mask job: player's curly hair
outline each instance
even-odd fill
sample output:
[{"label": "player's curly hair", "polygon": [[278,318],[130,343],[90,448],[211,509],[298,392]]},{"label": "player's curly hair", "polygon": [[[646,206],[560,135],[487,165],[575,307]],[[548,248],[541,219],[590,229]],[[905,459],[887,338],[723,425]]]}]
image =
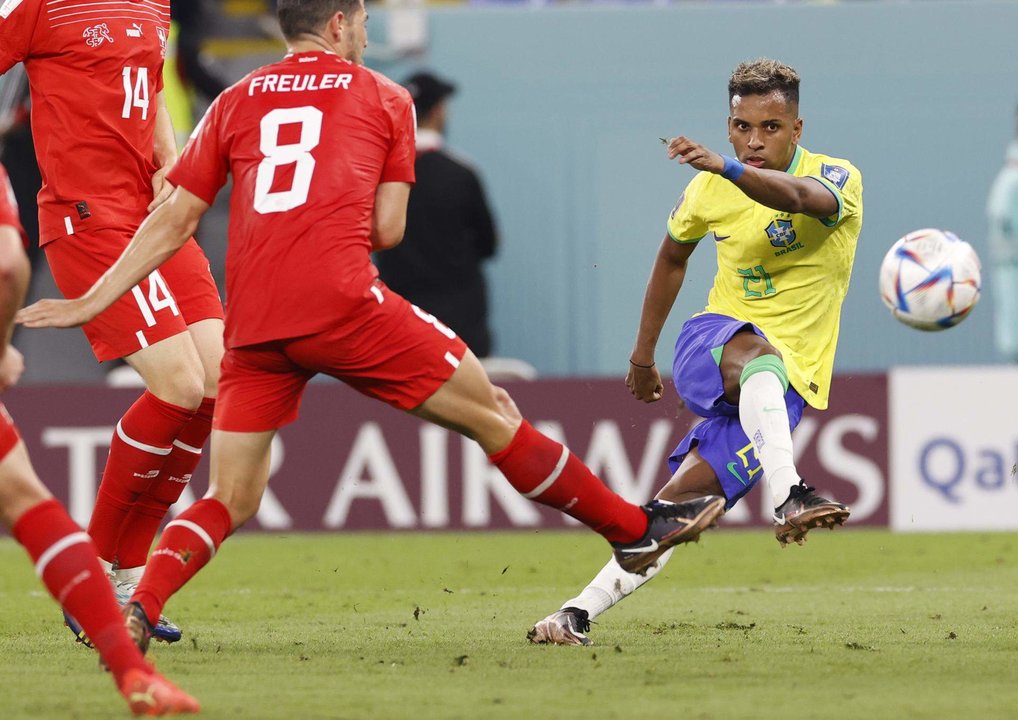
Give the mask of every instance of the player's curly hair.
[{"label": "player's curly hair", "polygon": [[303,34],[313,34],[321,29],[324,24],[334,15],[338,12],[342,12],[346,16],[350,16],[361,7],[360,0],[279,0],[277,4],[277,13],[281,31],[286,39],[294,39]]},{"label": "player's curly hair", "polygon": [[793,67],[772,59],[760,58],[755,60],[740,63],[732,72],[728,87],[730,101],[736,95],[742,96],[751,95],[764,95],[777,91],[781,93],[789,103],[798,104],[800,77]]}]

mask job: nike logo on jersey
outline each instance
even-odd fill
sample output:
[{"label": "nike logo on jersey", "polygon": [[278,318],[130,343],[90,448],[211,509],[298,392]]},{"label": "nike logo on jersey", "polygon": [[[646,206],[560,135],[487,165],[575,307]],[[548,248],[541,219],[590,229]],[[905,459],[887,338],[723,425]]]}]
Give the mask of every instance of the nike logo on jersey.
[{"label": "nike logo on jersey", "polygon": [[743,485],[747,485],[747,481],[743,479],[741,475],[737,469],[737,464],[733,461],[728,463],[726,467],[731,474]]},{"label": "nike logo on jersey", "polygon": [[731,235],[725,236],[723,236],[715,234],[715,240],[716,242],[720,242],[728,239],[732,236]]}]

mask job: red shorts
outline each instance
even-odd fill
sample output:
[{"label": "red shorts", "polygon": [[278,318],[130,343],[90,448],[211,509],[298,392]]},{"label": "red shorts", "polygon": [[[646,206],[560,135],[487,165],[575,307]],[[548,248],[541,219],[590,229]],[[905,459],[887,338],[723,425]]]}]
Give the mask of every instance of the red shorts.
[{"label": "red shorts", "polygon": [[0,460],[7,456],[20,440],[20,436],[14,424],[13,420],[3,404],[0,402]]},{"label": "red shorts", "polygon": [[[223,309],[207,258],[192,237],[186,244],[157,270],[83,327],[95,355],[100,362],[131,354],[159,341],[185,331],[188,325],[207,319],[223,319]],[[133,236],[133,231],[113,228],[64,236],[43,246],[56,284],[65,298],[78,298],[90,289],[93,284],[118,258]]]},{"label": "red shorts", "polygon": [[305,384],[317,373],[325,373],[344,382],[363,394],[404,410],[412,409],[423,403],[449,379],[467,351],[465,343],[448,328],[380,283],[375,284],[373,291],[353,315],[356,319],[338,318],[334,327],[312,335],[229,349],[223,359],[213,427],[220,430],[239,432],[260,432],[275,429],[296,419]]}]

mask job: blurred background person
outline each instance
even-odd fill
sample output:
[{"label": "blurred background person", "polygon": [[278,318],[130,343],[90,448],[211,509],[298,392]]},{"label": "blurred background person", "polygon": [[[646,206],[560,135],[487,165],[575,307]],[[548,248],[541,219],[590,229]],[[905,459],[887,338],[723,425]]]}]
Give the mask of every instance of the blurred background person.
[{"label": "blurred background person", "polygon": [[489,327],[487,288],[482,263],[496,254],[497,233],[480,177],[471,165],[444,147],[449,98],[457,91],[454,84],[428,72],[421,72],[408,77],[404,84],[414,100],[418,124],[417,137],[416,182],[410,194],[406,231],[402,245],[377,255],[376,262],[382,279],[391,288],[453,329],[480,358],[492,353],[492,335]]},{"label": "blurred background person", "polygon": [[1018,361],[1018,108],[1015,110],[1015,134],[1008,147],[1004,165],[996,176],[990,192],[987,207],[989,230],[989,236],[994,288],[995,311],[994,315],[996,344],[999,351],[1013,361]]},{"label": "blurred background person", "polygon": [[202,48],[215,18],[206,8],[203,0],[174,0],[171,6],[171,25],[166,61],[164,65],[164,95],[177,138],[178,149],[182,150],[199,116],[207,105],[225,89],[229,83]]},{"label": "blurred background person", "polygon": [[38,241],[39,233],[38,206],[36,197],[42,185],[42,179],[36,158],[30,123],[30,102],[27,77],[23,65],[17,64],[0,78],[0,163],[7,167],[10,182],[18,207],[19,218],[28,238],[27,252],[33,271],[40,253]]}]

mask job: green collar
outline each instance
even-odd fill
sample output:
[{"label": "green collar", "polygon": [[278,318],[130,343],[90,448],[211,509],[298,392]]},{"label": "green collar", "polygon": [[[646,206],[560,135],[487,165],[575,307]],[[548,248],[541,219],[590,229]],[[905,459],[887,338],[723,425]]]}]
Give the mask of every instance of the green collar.
[{"label": "green collar", "polygon": [[785,172],[789,174],[795,174],[795,171],[797,168],[801,159],[802,153],[802,147],[797,145],[792,159],[788,167]]}]

